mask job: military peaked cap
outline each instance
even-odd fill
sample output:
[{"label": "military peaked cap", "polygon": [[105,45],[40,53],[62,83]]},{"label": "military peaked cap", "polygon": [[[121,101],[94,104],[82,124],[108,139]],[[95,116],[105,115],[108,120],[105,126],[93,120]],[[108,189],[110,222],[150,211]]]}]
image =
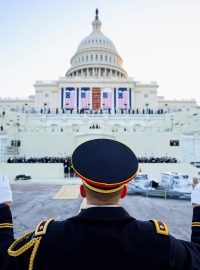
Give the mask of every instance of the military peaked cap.
[{"label": "military peaked cap", "polygon": [[74,152],[72,156],[72,166],[77,175],[81,178],[86,186],[91,189],[97,192],[107,193],[114,192],[122,188],[122,186],[132,180],[136,175],[138,168],[138,162],[136,157],[133,151],[129,147],[124,144],[114,140],[108,139],[96,139],[85,142],[77,147]]}]

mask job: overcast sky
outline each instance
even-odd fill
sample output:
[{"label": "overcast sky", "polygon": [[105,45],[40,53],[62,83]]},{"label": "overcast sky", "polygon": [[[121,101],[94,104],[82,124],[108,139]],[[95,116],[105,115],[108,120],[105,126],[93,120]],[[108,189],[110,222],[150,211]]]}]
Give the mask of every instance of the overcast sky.
[{"label": "overcast sky", "polygon": [[102,32],[113,41],[123,61],[123,66],[129,76],[138,81],[157,81],[159,86],[158,94],[172,99],[188,99],[195,98],[200,103],[200,0],[73,0],[0,0],[0,8],[1,12],[0,21],[0,97],[13,97],[20,96],[24,97],[34,93],[33,83],[37,80],[56,80],[64,75],[70,67],[70,60],[82,39],[91,33],[92,29],[91,23],[95,16],[95,9],[99,8],[99,18],[102,22]]}]

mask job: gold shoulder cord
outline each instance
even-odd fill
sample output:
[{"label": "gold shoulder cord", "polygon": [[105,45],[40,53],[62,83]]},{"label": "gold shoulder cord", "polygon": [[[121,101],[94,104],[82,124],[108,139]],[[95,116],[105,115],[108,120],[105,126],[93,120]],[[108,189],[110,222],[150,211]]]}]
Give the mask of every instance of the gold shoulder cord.
[{"label": "gold shoulder cord", "polygon": [[[33,249],[30,257],[29,266],[28,270],[33,270],[34,263],[34,259],[35,259],[42,236],[37,236],[33,238],[23,246],[17,250],[14,250],[17,245],[22,242],[28,238],[36,232],[37,231],[33,230],[23,236],[15,241],[16,242],[12,243],[8,250],[8,254],[11,256],[16,257],[22,254],[33,246]],[[51,221],[53,221],[53,219],[50,219],[46,221],[42,221],[42,223],[46,222],[46,228]],[[46,232],[45,230],[45,232],[44,235]],[[38,229],[38,226],[37,227]]]}]

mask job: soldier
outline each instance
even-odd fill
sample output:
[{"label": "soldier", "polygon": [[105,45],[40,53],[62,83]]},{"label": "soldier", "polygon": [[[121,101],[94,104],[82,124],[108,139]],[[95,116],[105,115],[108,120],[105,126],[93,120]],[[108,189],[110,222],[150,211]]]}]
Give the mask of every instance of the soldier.
[{"label": "soldier", "polygon": [[79,190],[82,196],[87,198],[87,208],[77,215],[64,221],[45,220],[40,223],[35,230],[15,241],[13,235],[12,219],[9,205],[12,200],[12,194],[6,177],[1,178],[0,185],[0,269],[7,270],[27,269],[48,270],[62,269],[113,270],[132,269],[141,270],[185,270],[200,269],[200,183],[196,186],[192,194],[193,213],[192,232],[191,242],[179,240],[171,236],[165,223],[155,220],[145,222],[137,220],[129,215],[119,204],[120,199],[124,198],[126,194],[126,184],[135,177],[138,169],[138,164],[135,154],[124,144],[109,139],[99,139],[86,142],[77,147],[72,156],[72,165],[76,174],[84,181]]},{"label": "soldier", "polygon": [[67,157],[63,163],[64,171],[64,178],[67,178],[68,176],[69,161],[68,160]]}]

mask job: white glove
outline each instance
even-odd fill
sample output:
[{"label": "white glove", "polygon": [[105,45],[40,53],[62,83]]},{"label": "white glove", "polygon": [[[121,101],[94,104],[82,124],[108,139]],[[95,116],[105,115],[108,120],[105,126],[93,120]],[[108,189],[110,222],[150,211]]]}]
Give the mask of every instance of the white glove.
[{"label": "white glove", "polygon": [[199,204],[200,206],[200,183],[198,183],[195,187],[191,194],[191,203],[194,204]]},{"label": "white glove", "polygon": [[4,174],[2,173],[0,173],[0,203],[8,202],[12,202],[12,192],[10,186],[8,177]]}]

